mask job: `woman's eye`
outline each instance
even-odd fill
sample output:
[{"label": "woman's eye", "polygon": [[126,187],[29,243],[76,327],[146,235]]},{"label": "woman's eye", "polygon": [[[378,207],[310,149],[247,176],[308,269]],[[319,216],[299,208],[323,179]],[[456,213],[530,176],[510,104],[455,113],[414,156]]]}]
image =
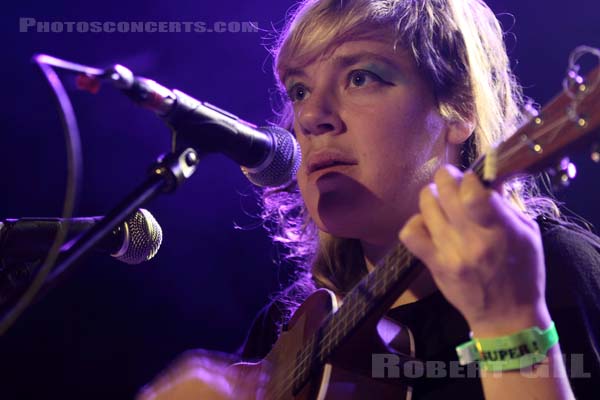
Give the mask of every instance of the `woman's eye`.
[{"label": "woman's eye", "polygon": [[292,102],[301,101],[307,98],[307,97],[309,93],[307,89],[304,85],[300,84],[294,84],[287,92],[289,98]]},{"label": "woman's eye", "polygon": [[350,86],[357,87],[361,87],[371,82],[382,82],[381,78],[375,74],[369,71],[363,70],[357,70],[350,72],[348,81]]}]

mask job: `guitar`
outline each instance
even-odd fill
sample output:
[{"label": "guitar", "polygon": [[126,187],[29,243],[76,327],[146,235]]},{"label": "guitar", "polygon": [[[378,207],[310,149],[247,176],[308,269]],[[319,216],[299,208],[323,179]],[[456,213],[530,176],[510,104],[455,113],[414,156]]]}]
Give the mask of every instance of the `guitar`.
[{"label": "guitar", "polygon": [[[371,379],[371,358],[373,353],[393,353],[398,355],[401,363],[414,360],[410,338],[402,328],[386,319],[385,314],[396,300],[422,270],[422,265],[405,250],[394,255],[395,259],[374,269],[357,284],[345,297],[341,307],[332,291],[324,289],[316,290],[295,313],[267,356],[261,362],[233,364],[227,371],[219,370],[233,385],[233,399],[295,400],[306,399],[398,399],[411,397],[410,381],[403,379]],[[550,169],[563,182],[569,179],[569,165],[562,157],[577,148],[591,145],[593,161],[600,161],[600,132],[595,131],[600,125],[600,71],[598,66],[583,79],[572,69],[565,80],[564,91],[508,139],[473,164],[471,168],[481,179],[491,185],[496,186],[520,173],[536,173]]]},{"label": "guitar", "polygon": [[[266,358],[258,363],[240,363],[233,366],[242,375],[252,374],[266,379],[253,396],[270,400],[291,399],[409,398],[410,384],[371,378],[371,353],[403,353],[403,361],[412,359],[409,346],[404,349],[390,348],[390,343],[380,336],[382,321],[386,321],[384,315],[394,302],[420,272],[423,267],[406,252],[397,261],[374,269],[344,298],[343,306],[339,306],[335,295],[327,289],[320,289],[311,295],[295,313],[288,324],[289,329],[283,332]],[[564,83],[564,91],[550,102],[541,112],[536,114],[512,136],[475,162],[470,168],[484,181],[496,186],[520,173],[535,173],[548,170],[562,182],[567,182],[571,176],[570,165],[563,157],[572,150],[592,144],[592,160],[600,162],[600,132],[593,131],[600,125],[600,74],[599,66],[582,79],[572,68]]]}]

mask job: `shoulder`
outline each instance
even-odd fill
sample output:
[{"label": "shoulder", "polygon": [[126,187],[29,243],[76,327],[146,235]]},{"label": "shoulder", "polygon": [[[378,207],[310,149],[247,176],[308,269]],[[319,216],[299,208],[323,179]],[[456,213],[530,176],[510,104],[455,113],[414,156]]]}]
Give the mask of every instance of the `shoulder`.
[{"label": "shoulder", "polygon": [[254,319],[249,330],[243,345],[239,350],[239,354],[242,360],[249,361],[259,360],[265,357],[271,349],[278,337],[287,318],[287,308],[280,301],[274,300],[269,303],[260,310]]},{"label": "shoulder", "polygon": [[[540,224],[546,260],[546,300],[560,337],[560,344],[568,374],[572,378],[587,376],[600,377],[600,357],[597,351],[600,345],[600,282],[600,239],[590,232],[573,224],[564,224],[546,221]],[[591,393],[598,392],[597,379],[570,379],[577,398],[586,398]]]},{"label": "shoulder", "polygon": [[600,300],[600,238],[588,231],[574,224],[563,224],[553,221],[545,220],[540,222],[546,263],[547,279],[547,289],[550,295],[554,292],[577,291],[578,295],[584,294],[590,296],[596,297],[596,300]]},{"label": "shoulder", "polygon": [[560,258],[588,259],[597,260],[600,254],[600,238],[582,227],[573,223],[563,223],[547,219],[539,219],[538,223],[540,227],[544,244],[545,253]]}]

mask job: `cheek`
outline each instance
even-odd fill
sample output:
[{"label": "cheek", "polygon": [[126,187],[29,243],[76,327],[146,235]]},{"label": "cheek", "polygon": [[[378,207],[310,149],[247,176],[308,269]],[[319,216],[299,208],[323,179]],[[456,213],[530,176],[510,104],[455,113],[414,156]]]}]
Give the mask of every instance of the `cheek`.
[{"label": "cheek", "polygon": [[444,125],[439,116],[433,113],[417,113],[410,116],[414,118],[398,118],[376,121],[370,128],[371,133],[368,138],[361,139],[360,152],[365,168],[362,172],[364,181],[382,196],[387,196],[398,190],[397,186],[409,185],[412,191],[418,186],[431,180],[433,173],[445,157],[444,150]]},{"label": "cheek", "polygon": [[399,161],[403,159],[416,161],[420,160],[424,161],[430,158],[430,153],[439,150],[440,141],[444,141],[445,129],[445,123],[441,116],[432,108],[424,108],[418,107],[408,107],[402,110],[388,111],[387,116],[392,114],[393,118],[375,120],[374,126],[372,126],[373,140],[379,142],[382,147],[382,151],[386,153],[394,160]]},{"label": "cheek", "polygon": [[358,145],[359,153],[364,167],[371,173],[384,176],[392,174],[394,172],[402,172],[406,167],[410,167],[416,159],[417,147],[415,141],[416,132],[409,131],[410,126],[397,121],[384,121],[380,120],[373,120],[372,124],[366,127],[368,134],[359,138]]}]

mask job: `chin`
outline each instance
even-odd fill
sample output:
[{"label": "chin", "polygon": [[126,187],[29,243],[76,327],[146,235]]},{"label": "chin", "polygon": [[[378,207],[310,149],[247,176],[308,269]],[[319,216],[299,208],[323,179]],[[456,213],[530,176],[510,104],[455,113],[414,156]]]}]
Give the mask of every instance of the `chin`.
[{"label": "chin", "polygon": [[372,232],[377,232],[378,227],[383,227],[391,221],[385,210],[388,208],[371,190],[357,180],[343,174],[330,174],[312,183],[302,181],[301,190],[310,214],[319,229],[336,237],[363,239],[370,236]]},{"label": "chin", "polygon": [[364,239],[369,236],[369,232],[373,229],[372,223],[375,217],[372,213],[361,207],[351,207],[350,203],[342,206],[339,203],[332,207],[328,207],[325,205],[320,205],[315,221],[319,229],[335,237],[343,238]]},{"label": "chin", "polygon": [[330,218],[325,222],[321,220],[317,222],[317,225],[320,230],[326,233],[335,237],[341,238],[352,239],[360,239],[360,225],[351,221],[347,221]]},{"label": "chin", "polygon": [[341,207],[339,203],[327,208],[326,202],[321,202],[317,214],[311,214],[317,216],[314,220],[319,230],[323,231],[335,237],[341,238],[356,239],[375,245],[382,246],[387,246],[398,241],[398,233],[403,225],[400,218],[391,211],[386,209],[380,205],[372,203],[367,206],[356,204],[352,208],[351,203]]}]

